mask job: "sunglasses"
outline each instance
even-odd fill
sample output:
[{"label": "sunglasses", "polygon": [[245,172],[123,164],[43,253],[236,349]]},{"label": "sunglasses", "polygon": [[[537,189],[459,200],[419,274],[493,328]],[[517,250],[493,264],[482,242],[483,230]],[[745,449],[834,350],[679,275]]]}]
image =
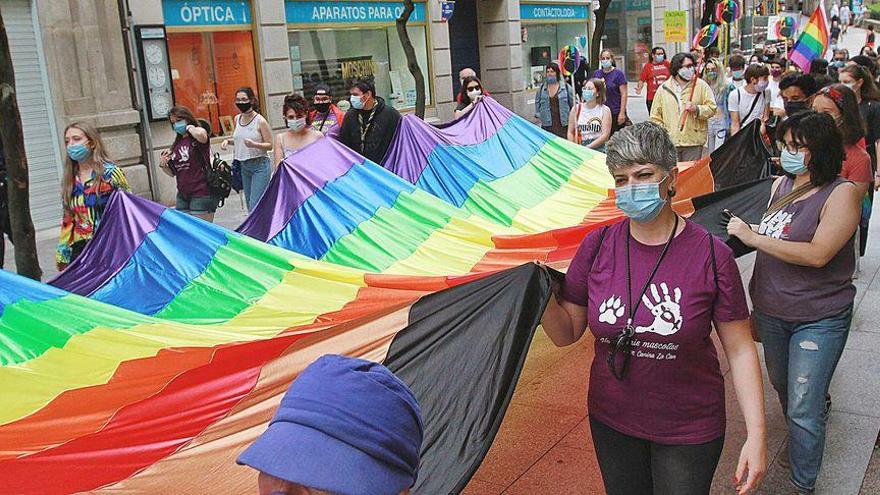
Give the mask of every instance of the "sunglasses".
[{"label": "sunglasses", "polygon": [[468,92],[469,91],[476,90],[480,90],[481,88],[481,86],[477,85],[475,86],[471,86],[467,87]]}]

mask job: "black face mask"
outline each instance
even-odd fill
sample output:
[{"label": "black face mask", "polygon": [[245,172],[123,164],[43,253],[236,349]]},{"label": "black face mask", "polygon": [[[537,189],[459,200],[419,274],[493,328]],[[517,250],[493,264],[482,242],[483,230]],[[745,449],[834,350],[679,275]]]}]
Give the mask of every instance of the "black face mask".
[{"label": "black face mask", "polygon": [[806,101],[792,101],[784,103],[784,108],[786,115],[790,117],[795,114],[809,109],[808,105]]},{"label": "black face mask", "polygon": [[236,102],[235,104],[238,109],[239,109],[241,113],[247,113],[252,107],[252,103],[250,102]]},{"label": "black face mask", "polygon": [[320,113],[326,113],[329,111],[330,107],[330,103],[315,103],[314,106],[316,110]]}]

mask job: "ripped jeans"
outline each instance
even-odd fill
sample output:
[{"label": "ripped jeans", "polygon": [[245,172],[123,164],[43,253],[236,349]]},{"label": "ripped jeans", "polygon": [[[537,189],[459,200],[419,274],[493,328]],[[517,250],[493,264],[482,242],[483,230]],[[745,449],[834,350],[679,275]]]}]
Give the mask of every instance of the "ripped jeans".
[{"label": "ripped jeans", "polygon": [[813,490],[821,467],[825,443],[826,425],[826,395],[835,370],[846,343],[852,320],[853,309],[851,305],[846,311],[834,316],[808,323],[790,322],[768,316],[756,311],[754,316],[758,332],[764,345],[765,359],[770,380],[777,393],[788,423],[791,473],[791,481],[801,489]]}]

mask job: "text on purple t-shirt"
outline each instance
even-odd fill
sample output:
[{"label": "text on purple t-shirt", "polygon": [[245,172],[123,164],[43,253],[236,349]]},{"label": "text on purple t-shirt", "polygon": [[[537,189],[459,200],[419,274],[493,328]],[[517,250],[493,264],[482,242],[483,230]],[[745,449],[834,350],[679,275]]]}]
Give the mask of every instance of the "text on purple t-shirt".
[{"label": "text on purple t-shirt", "polygon": [[[731,249],[698,225],[688,221],[680,234],[674,238],[634,317],[635,331],[628,370],[623,380],[617,380],[611,373],[606,362],[611,343],[626,324],[630,302],[626,294],[626,242],[629,220],[608,227],[603,237],[598,229],[590,233],[581,244],[566,275],[561,297],[570,302],[587,307],[589,327],[595,338],[595,356],[591,367],[588,402],[590,416],[627,435],[667,444],[697,444],[715,440],[725,433],[725,401],[723,380],[714,344],[710,336],[713,320],[723,322],[748,319],[749,312],[739,271]],[[630,238],[633,298],[638,297],[663,249],[663,245],[649,246]],[[718,280],[716,287],[709,240],[714,243]]]}]

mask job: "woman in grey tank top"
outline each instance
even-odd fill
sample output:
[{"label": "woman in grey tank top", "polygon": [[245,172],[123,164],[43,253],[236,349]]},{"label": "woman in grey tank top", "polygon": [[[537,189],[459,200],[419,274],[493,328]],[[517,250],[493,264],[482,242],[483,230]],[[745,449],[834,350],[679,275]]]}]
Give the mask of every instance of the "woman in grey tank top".
[{"label": "woman in grey tank top", "polygon": [[753,319],[763,344],[770,381],[777,392],[789,425],[789,459],[792,482],[799,493],[812,493],[820,470],[825,442],[827,411],[826,397],[832,377],[845,345],[852,320],[853,304],[856,291],[852,283],[855,260],[853,241],[860,217],[860,196],[855,185],[839,177],[844,157],[843,139],[831,116],[808,111],[794,115],[782,123],[779,133],[785,145],[779,161],[787,174],[775,181],[768,211],[758,226],[751,226],[732,216],[727,232],[758,250],[750,290],[754,308]]}]

